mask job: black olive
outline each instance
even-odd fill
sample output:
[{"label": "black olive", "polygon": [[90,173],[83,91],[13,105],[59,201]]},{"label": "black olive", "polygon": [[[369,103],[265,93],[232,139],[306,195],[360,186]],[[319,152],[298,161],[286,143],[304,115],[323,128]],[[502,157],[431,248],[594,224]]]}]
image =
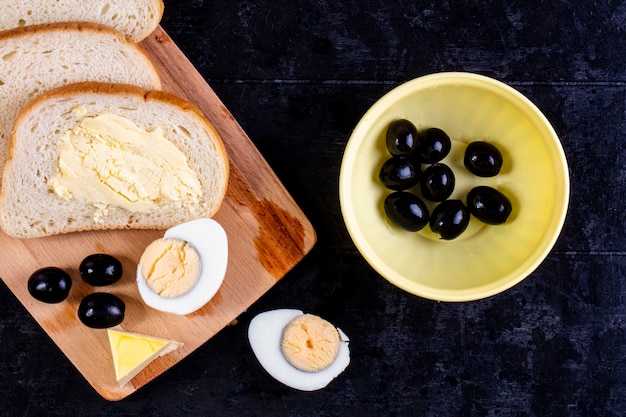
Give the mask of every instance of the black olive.
[{"label": "black olive", "polygon": [[403,156],[394,156],[386,161],[381,168],[379,172],[379,180],[388,188],[394,190],[402,190],[410,188],[418,183],[421,175],[421,165],[412,161],[410,158]]},{"label": "black olive", "polygon": [[47,303],[58,303],[66,299],[69,294],[72,284],[72,280],[68,273],[61,269],[56,267],[46,267],[37,270],[30,276],[27,284],[29,293],[37,300]]},{"label": "black olive", "polygon": [[492,144],[487,142],[477,141],[469,144],[465,150],[464,159],[464,165],[472,174],[482,177],[493,177],[499,173],[503,163],[503,159],[501,154],[497,147]]},{"label": "black olive", "polygon": [[451,141],[448,135],[442,130],[438,128],[429,128],[420,132],[417,153],[419,158],[422,163],[431,164],[440,161],[448,155],[451,149]]},{"label": "black olive", "polygon": [[112,284],[118,281],[122,276],[122,263],[116,258],[107,254],[93,254],[86,257],[81,263],[79,267],[79,272],[84,281],[93,286],[104,286]]},{"label": "black olive", "polygon": [[82,323],[91,328],[97,328],[99,329],[112,327],[121,323],[124,319],[125,307],[125,303],[118,297],[110,293],[96,292],[88,295],[83,298],[78,309],[78,316]]},{"label": "black olive", "polygon": [[391,155],[411,155],[417,147],[418,141],[418,132],[416,128],[409,120],[403,119],[399,119],[392,122],[389,126],[386,132],[386,146]]},{"label": "black olive", "polygon": [[389,195],[385,198],[384,207],[386,213],[388,217],[393,223],[406,230],[414,232],[420,230],[428,224],[429,215],[429,211],[425,203],[416,195],[412,193],[403,191],[397,191]]},{"label": "black olive", "polygon": [[469,191],[466,201],[471,214],[481,221],[487,224],[494,225],[502,224],[506,222],[512,210],[512,204],[508,197],[499,191],[491,187],[485,186],[478,186]]},{"label": "black olive", "polygon": [[455,185],[455,177],[453,172],[447,165],[440,163],[435,163],[424,170],[420,182],[420,188],[423,196],[430,201],[439,202],[446,200],[453,192]]},{"label": "black olive", "polygon": [[430,218],[430,227],[433,232],[439,234],[442,240],[451,240],[456,238],[462,234],[468,227],[470,218],[470,213],[467,207],[459,200],[446,200],[435,207]]}]

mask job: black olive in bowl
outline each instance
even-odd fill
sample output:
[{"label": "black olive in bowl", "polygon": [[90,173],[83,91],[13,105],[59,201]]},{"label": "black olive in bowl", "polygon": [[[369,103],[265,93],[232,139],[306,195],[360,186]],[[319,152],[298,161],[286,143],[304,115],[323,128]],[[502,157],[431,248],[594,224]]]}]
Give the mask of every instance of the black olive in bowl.
[{"label": "black olive in bowl", "polygon": [[467,205],[471,214],[484,223],[492,225],[497,225],[505,223],[512,211],[512,205],[510,199],[500,191],[488,186],[477,186],[469,191],[466,199]]},{"label": "black olive in bowl", "polygon": [[495,176],[500,172],[503,162],[502,156],[498,148],[494,145],[490,143],[482,141],[477,141],[469,144],[466,149],[464,155],[464,166],[473,174],[480,177],[491,177]]},{"label": "black olive in bowl", "polygon": [[405,190],[412,187],[418,183],[422,173],[420,164],[415,162],[410,158],[403,156],[395,156],[385,161],[379,172],[379,179],[386,187],[392,190]]},{"label": "black olive in bowl", "polygon": [[417,151],[417,155],[422,163],[429,164],[441,161],[443,159],[448,155],[451,149],[451,140],[447,133],[441,129],[437,128],[429,128],[420,132],[420,133]]},{"label": "black olive in bowl", "polygon": [[386,146],[391,155],[411,155],[417,147],[419,138],[417,129],[409,120],[403,119],[399,119],[392,122],[389,126],[386,132]]},{"label": "black olive in bowl", "polygon": [[399,191],[390,194],[385,198],[384,207],[387,217],[396,225],[408,231],[416,232],[420,230],[428,224],[429,218],[429,210],[425,203],[416,195],[412,193],[403,191]]},{"label": "black olive in bowl", "polygon": [[445,164],[441,163],[435,163],[424,170],[420,182],[420,189],[424,197],[429,200],[435,202],[441,202],[450,197],[454,190],[455,184],[455,177],[451,168]]},{"label": "black olive in bowl", "polygon": [[468,227],[470,219],[470,213],[467,207],[459,200],[447,200],[436,206],[431,215],[430,222],[430,227],[433,232],[439,234],[441,239],[446,240],[453,240],[460,236]]}]

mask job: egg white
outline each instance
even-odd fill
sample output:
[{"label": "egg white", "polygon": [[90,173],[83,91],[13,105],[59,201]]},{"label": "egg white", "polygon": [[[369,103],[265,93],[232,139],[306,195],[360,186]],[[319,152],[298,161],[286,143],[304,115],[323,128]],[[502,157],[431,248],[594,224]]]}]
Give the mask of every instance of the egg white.
[{"label": "egg white", "polygon": [[140,295],[147,305],[159,311],[181,315],[189,314],[199,309],[209,302],[217,292],[222,284],[226,271],[228,260],[228,242],[226,233],[221,225],[217,221],[207,218],[200,218],[172,227],[165,232],[164,237],[184,240],[190,243],[197,252],[201,262],[199,278],[194,287],[187,293],[177,297],[167,298],[161,296],[149,288],[141,271],[141,263],[137,268],[137,283]]},{"label": "egg white", "polygon": [[280,309],[261,313],[253,318],[249,325],[248,336],[251,347],[261,366],[274,378],[280,382],[292,388],[304,391],[314,391],[325,387],[335,378],[344,371],[350,362],[349,339],[341,330],[337,329],[340,335],[340,347],[338,355],[335,360],[329,367],[317,372],[308,372],[297,369],[287,361],[282,352],[281,345],[283,330],[288,323],[297,317],[303,315],[302,311],[294,309]]}]

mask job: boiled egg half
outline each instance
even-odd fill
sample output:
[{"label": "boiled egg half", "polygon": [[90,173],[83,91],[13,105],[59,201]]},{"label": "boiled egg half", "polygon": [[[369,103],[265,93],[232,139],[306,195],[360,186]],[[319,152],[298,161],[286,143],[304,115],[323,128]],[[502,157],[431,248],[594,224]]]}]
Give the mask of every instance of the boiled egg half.
[{"label": "boiled egg half", "polygon": [[280,309],[262,313],[253,318],[248,328],[248,336],[251,347],[257,359],[262,366],[273,378],[292,388],[304,391],[314,391],[325,387],[336,377],[344,371],[350,362],[349,339],[341,330],[322,318],[311,314],[305,314],[299,309]]},{"label": "boiled egg half", "polygon": [[140,295],[145,303],[156,310],[179,315],[189,314],[201,308],[212,299],[222,285],[228,263],[228,242],[226,233],[220,224],[213,219],[201,218],[172,227],[165,232],[163,237],[152,242],[146,249],[141,257],[137,269],[137,284]]}]

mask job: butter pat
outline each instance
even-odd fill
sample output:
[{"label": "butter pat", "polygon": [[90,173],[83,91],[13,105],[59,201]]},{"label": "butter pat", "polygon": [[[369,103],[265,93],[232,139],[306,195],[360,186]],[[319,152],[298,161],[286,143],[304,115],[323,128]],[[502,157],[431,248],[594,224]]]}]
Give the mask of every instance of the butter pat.
[{"label": "butter pat", "polygon": [[117,381],[120,386],[126,383],[135,376],[155,359],[160,356],[167,354],[177,349],[183,345],[182,343],[141,334],[126,332],[119,329],[107,329],[110,347]]},{"label": "butter pat", "polygon": [[[177,202],[181,204],[193,204],[198,202],[202,192],[200,181],[189,166],[186,156],[164,136],[163,131],[159,128],[149,132],[140,128],[127,118],[112,114],[104,114],[93,117],[84,117],[76,127],[64,134],[60,141],[58,162],[60,174],[51,180],[51,188],[57,194],[67,199],[74,199],[96,206],[98,216],[106,216],[106,206],[114,206],[135,212],[147,212],[153,210],[162,204]],[[77,109],[74,116],[83,116]]]},{"label": "butter pat", "polygon": [[316,372],[324,369],[331,365],[335,360],[339,352],[340,346],[340,336],[338,330],[329,322],[317,316],[310,314],[304,314],[295,318],[289,322],[283,331],[281,346],[283,354],[289,363],[298,369],[308,372]]},{"label": "butter pat", "polygon": [[189,292],[199,279],[201,267],[201,260],[199,254],[188,242],[181,239],[169,238],[162,238],[154,241],[146,248],[140,260],[141,273],[149,288],[158,295],[168,298],[181,296]]}]

